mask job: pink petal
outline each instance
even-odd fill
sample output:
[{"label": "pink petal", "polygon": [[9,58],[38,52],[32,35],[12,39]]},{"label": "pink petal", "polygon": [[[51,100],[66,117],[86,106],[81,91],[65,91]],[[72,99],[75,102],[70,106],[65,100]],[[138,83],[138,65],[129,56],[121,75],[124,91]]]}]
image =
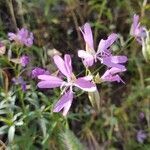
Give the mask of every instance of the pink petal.
[{"label": "pink petal", "polygon": [[124,84],[124,82],[120,77],[119,75],[115,75],[113,76],[109,76],[103,77],[102,75],[101,79],[105,80],[103,81],[113,82],[117,81],[119,84],[119,82],[123,82]]},{"label": "pink petal", "polygon": [[72,63],[70,55],[66,54],[65,53],[64,60],[66,69],[70,77],[72,74]]},{"label": "pink petal", "polygon": [[111,62],[116,63],[124,63],[128,61],[126,60],[128,60],[126,56],[111,56]]},{"label": "pink petal", "polygon": [[94,56],[91,55],[91,54],[86,51],[82,50],[78,50],[78,57],[86,59]]},{"label": "pink petal", "polygon": [[124,70],[122,70],[118,68],[117,68],[114,67],[110,69],[105,72],[103,76],[114,75],[118,73],[126,71],[126,69]]},{"label": "pink petal", "polygon": [[118,36],[117,34],[113,33],[111,35],[110,34],[106,40],[104,40],[102,39],[99,43],[98,47],[97,54],[100,53],[107,51],[108,48],[117,40]]},{"label": "pink petal", "polygon": [[118,82],[122,82],[125,83],[123,81],[117,73],[119,73],[127,70],[123,70],[116,68],[112,68],[108,70],[103,74],[104,75],[100,78],[104,81],[112,82],[116,81]]},{"label": "pink petal", "polygon": [[36,85],[40,88],[53,88],[60,87],[62,83],[58,83],[49,81],[41,81]]},{"label": "pink petal", "polygon": [[67,77],[70,77],[70,75],[66,67],[66,65],[64,61],[59,55],[55,55],[53,58],[56,65],[61,72],[63,74]]},{"label": "pink petal", "polygon": [[85,66],[92,66],[94,62],[94,58],[93,55],[92,55],[89,53],[83,50],[79,50],[78,52],[78,56],[81,58],[83,58],[83,62]]},{"label": "pink petal", "polygon": [[17,38],[16,34],[15,34],[11,32],[9,33],[8,34],[9,40],[13,41],[11,40],[17,40]]},{"label": "pink petal", "polygon": [[37,86],[40,88],[51,88],[60,87],[63,83],[64,81],[57,77],[48,75],[40,75],[39,74],[38,79],[40,79],[44,81],[40,81]]},{"label": "pink petal", "polygon": [[63,116],[66,116],[71,106],[73,99],[73,95],[72,98],[68,101],[66,102],[63,110]]},{"label": "pink petal", "polygon": [[95,84],[94,84],[86,79],[82,78],[79,78],[75,81],[74,86],[75,86],[85,91],[92,92],[96,90],[96,88]]},{"label": "pink petal", "polygon": [[110,68],[114,67],[118,68],[122,70],[125,70],[126,69],[124,65],[119,64],[112,62],[111,57],[112,56],[108,57],[105,57],[101,59],[101,63],[106,65],[106,66]]},{"label": "pink petal", "polygon": [[64,107],[63,115],[65,116],[68,112],[71,106],[73,99],[73,94],[71,90],[70,90],[66,92],[60,99],[56,104],[54,107],[53,113],[54,112],[60,112]]},{"label": "pink petal", "polygon": [[139,25],[138,21],[139,23],[139,16],[135,14],[133,17],[133,22],[131,26],[131,29],[130,34],[134,36],[136,33],[135,34],[136,29]]},{"label": "pink petal", "polygon": [[93,76],[91,75],[87,75],[89,76],[82,77],[79,79],[83,79],[87,81],[91,81],[93,78]]},{"label": "pink petal", "polygon": [[80,27],[80,29],[83,35],[85,41],[89,48],[94,50],[93,37],[93,36],[90,24],[89,23],[85,23],[83,27],[83,31]]},{"label": "pink petal", "polygon": [[87,67],[89,67],[93,65],[94,63],[94,58],[92,56],[91,58],[85,59],[83,60],[83,64]]},{"label": "pink petal", "polygon": [[38,79],[49,81],[63,82],[63,80],[55,76],[47,75],[40,75],[39,74]]}]

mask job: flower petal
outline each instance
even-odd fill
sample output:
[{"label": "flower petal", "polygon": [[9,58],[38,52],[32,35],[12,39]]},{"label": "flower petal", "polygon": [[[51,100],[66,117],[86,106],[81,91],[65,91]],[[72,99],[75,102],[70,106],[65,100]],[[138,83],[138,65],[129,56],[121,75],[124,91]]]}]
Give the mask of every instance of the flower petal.
[{"label": "flower petal", "polygon": [[139,25],[138,21],[139,23],[139,16],[135,14],[133,17],[133,22],[131,26],[131,29],[130,34],[134,36],[135,34],[136,29]]},{"label": "flower petal", "polygon": [[85,81],[90,81],[94,78],[93,77],[92,75],[87,75],[89,76],[81,77],[81,79],[87,80]]},{"label": "flower petal", "polygon": [[83,27],[83,31],[80,27],[80,29],[83,35],[85,41],[88,46],[91,50],[94,50],[93,37],[93,36],[90,24],[89,23],[85,23]]},{"label": "flower petal", "polygon": [[70,55],[66,54],[64,57],[65,66],[69,76],[73,75],[72,74],[72,63]]},{"label": "flower petal", "polygon": [[70,77],[70,75],[67,70],[66,65],[64,61],[59,55],[55,55],[53,58],[55,63],[57,67],[61,72],[63,74],[67,77]]},{"label": "flower petal", "polygon": [[80,78],[79,78],[75,81],[74,86],[75,86],[85,91],[92,92],[96,90],[96,88],[95,84],[94,84],[86,79],[87,78],[82,77]]},{"label": "flower petal", "polygon": [[64,107],[63,115],[65,116],[68,112],[71,106],[73,99],[73,92],[70,90],[66,92],[60,99],[56,104],[54,107],[53,113],[54,112],[60,112]]},{"label": "flower petal", "polygon": [[11,40],[16,40],[17,38],[16,34],[15,34],[11,32],[9,33],[8,34],[8,35],[9,40],[13,41]]},{"label": "flower petal", "polygon": [[112,56],[108,57],[105,57],[101,59],[100,59],[102,64],[104,64],[108,67],[110,68],[114,67],[118,68],[122,70],[125,70],[126,69],[124,65],[120,64],[119,64],[112,62],[111,57]]},{"label": "flower petal", "polygon": [[64,81],[57,77],[48,75],[40,75],[39,74],[38,79],[44,80],[45,81],[40,81],[37,86],[40,88],[53,88],[61,86]]},{"label": "flower petal", "polygon": [[110,34],[106,40],[104,40],[102,39],[99,43],[98,47],[97,54],[104,52],[105,54],[105,51],[108,51],[108,48],[117,40],[118,36],[117,34],[113,33],[111,35]]},{"label": "flower petal", "polygon": [[145,38],[146,37],[146,33],[147,29],[145,27],[141,26],[140,27],[139,16],[135,14],[133,17],[133,22],[131,26],[130,34],[134,37],[135,37],[135,39],[140,43],[138,44],[142,44],[142,38]]},{"label": "flower petal", "polygon": [[78,56],[81,58],[83,58],[83,62],[85,66],[92,66],[94,62],[94,58],[93,55],[92,55],[89,53],[83,50],[79,50],[78,52]]},{"label": "flower petal", "polygon": [[127,69],[123,70],[116,68],[112,68],[108,70],[103,74],[104,75],[100,78],[104,81],[112,82],[116,81],[119,82],[123,82],[124,84],[124,82],[117,73],[119,73],[125,71],[127,71],[125,70]]},{"label": "flower petal", "polygon": [[92,55],[86,51],[82,50],[78,50],[78,57],[86,59],[90,57],[92,57]]},{"label": "flower petal", "polygon": [[124,83],[124,82],[119,75],[115,75],[113,76],[106,76],[105,79],[102,75],[101,79],[102,77],[102,80],[106,81],[111,82],[117,81],[119,83],[120,82]]},{"label": "flower petal", "polygon": [[126,56],[111,56],[111,62],[116,63],[124,63],[128,61],[126,60],[128,60]]},{"label": "flower petal", "polygon": [[62,83],[61,84],[59,83],[48,81],[41,81],[36,85],[40,88],[53,88],[60,87]]},{"label": "flower petal", "polygon": [[47,75],[40,75],[39,74],[38,79],[44,80],[48,81],[46,80],[51,81],[62,82],[63,80],[55,76]]}]

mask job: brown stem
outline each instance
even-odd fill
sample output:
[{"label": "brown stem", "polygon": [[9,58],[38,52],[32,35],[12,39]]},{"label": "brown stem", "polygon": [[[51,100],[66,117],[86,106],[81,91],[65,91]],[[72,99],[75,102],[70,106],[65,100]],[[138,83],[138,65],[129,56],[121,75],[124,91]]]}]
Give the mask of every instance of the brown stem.
[{"label": "brown stem", "polygon": [[81,35],[78,28],[79,28],[78,20],[76,15],[72,7],[72,4],[69,0],[68,3],[71,13],[72,17],[74,21],[75,27],[77,32],[78,38],[79,41],[82,49],[83,49],[83,46],[84,48],[82,41],[81,43],[82,39],[81,41]]},{"label": "brown stem", "polygon": [[13,7],[12,0],[6,0],[6,3],[8,7],[12,20],[14,27],[15,31],[17,31],[17,25],[15,16]]}]

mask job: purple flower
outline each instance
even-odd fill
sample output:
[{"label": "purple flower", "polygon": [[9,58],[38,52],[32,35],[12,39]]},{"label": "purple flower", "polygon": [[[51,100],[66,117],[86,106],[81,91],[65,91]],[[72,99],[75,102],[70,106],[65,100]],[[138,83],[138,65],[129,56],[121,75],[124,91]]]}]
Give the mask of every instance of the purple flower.
[{"label": "purple flower", "polygon": [[125,70],[127,69],[123,70],[116,68],[113,68],[109,69],[105,72],[101,78],[103,81],[114,82],[115,81],[119,82],[123,82],[124,84],[124,81],[120,78],[121,77],[117,74],[124,71],[127,71]]},{"label": "purple flower", "polygon": [[20,59],[20,63],[24,68],[29,62],[29,57],[25,55],[23,55]]},{"label": "purple flower", "polygon": [[41,88],[53,88],[60,87],[62,91],[62,96],[58,102],[56,104],[53,111],[56,112],[58,112],[62,110],[63,108],[63,115],[66,116],[71,106],[73,99],[73,88],[74,86],[79,88],[85,91],[92,92],[96,90],[96,86],[91,82],[91,77],[87,76],[78,78],[76,78],[72,71],[72,63],[70,55],[66,54],[64,57],[64,60],[59,56],[58,55],[54,56],[54,62],[59,70],[66,78],[66,80],[64,80],[61,78],[55,76],[49,75],[39,75],[38,78],[43,81],[41,81],[38,83],[38,87]]},{"label": "purple flower", "polygon": [[142,121],[143,120],[145,116],[144,112],[140,112],[139,117]]},{"label": "purple flower", "polygon": [[50,74],[49,71],[46,70],[38,67],[37,67],[33,69],[32,72],[32,78],[35,78],[40,75],[45,75],[43,74],[48,75]]},{"label": "purple flower", "polygon": [[11,79],[13,80],[11,81],[13,81],[15,85],[21,85],[23,91],[26,91],[26,83],[20,75],[19,77]]},{"label": "purple flower", "polygon": [[143,143],[144,141],[147,137],[146,133],[142,130],[139,130],[137,133],[137,140],[139,143]]},{"label": "purple flower", "polygon": [[26,28],[22,28],[20,31],[18,28],[18,32],[16,34],[11,32],[9,34],[8,32],[9,40],[13,41],[13,40],[22,45],[24,45],[28,47],[31,47],[33,45],[33,41],[34,37],[33,39],[33,33],[28,31]]},{"label": "purple flower", "polygon": [[78,52],[78,56],[83,59],[83,62],[86,67],[91,66],[98,60],[102,63],[106,65],[106,66],[110,68],[111,67],[115,67],[123,70],[126,68],[121,64],[124,63],[127,61],[127,57],[125,56],[112,56],[110,49],[110,46],[117,40],[118,36],[117,34],[113,33],[105,40],[102,39],[99,43],[98,47],[97,52],[94,50],[93,37],[91,28],[89,23],[85,23],[83,27],[83,31],[80,27],[80,29],[83,35],[86,45],[86,51],[82,50],[79,50]]},{"label": "purple flower", "polygon": [[131,29],[130,34],[135,37],[137,41],[141,44],[142,42],[142,38],[145,38],[146,36],[146,28],[142,26],[140,26],[139,20],[139,16],[135,14],[133,17],[133,22],[131,26]]}]

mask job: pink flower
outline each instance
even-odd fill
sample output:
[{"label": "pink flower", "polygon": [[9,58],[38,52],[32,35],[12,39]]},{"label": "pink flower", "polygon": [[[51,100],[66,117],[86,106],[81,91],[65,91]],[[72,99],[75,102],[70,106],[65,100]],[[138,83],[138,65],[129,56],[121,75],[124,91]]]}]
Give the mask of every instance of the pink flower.
[{"label": "pink flower", "polygon": [[79,50],[78,52],[78,56],[83,59],[83,62],[86,67],[91,66],[98,60],[102,63],[106,65],[106,66],[110,68],[110,67],[114,67],[122,69],[125,69],[125,67],[121,64],[124,63],[127,61],[127,57],[125,56],[112,56],[111,52],[110,51],[110,46],[117,40],[118,36],[117,34],[113,33],[105,40],[102,39],[99,43],[98,47],[97,52],[94,50],[93,37],[91,28],[89,23],[85,23],[83,27],[83,31],[80,27],[80,29],[83,35],[86,45],[86,51],[82,50]]},{"label": "pink flower", "polygon": [[77,79],[73,73],[72,68],[72,63],[70,55],[66,54],[64,57],[64,60],[59,56],[58,55],[54,56],[54,62],[59,70],[66,78],[66,80],[64,80],[61,78],[55,76],[49,75],[39,75],[38,78],[43,81],[41,81],[38,83],[38,87],[41,88],[54,88],[59,87],[62,89],[62,93],[63,95],[60,99],[56,104],[53,111],[56,112],[58,112],[62,110],[63,108],[63,115],[66,116],[71,106],[73,99],[73,87],[77,87],[83,90],[84,91],[92,92],[96,90],[96,86],[90,81],[91,79],[91,77],[87,76],[78,78]]},{"label": "pink flower", "polygon": [[13,40],[18,43],[22,45],[24,45],[28,47],[31,47],[33,45],[33,41],[34,37],[33,39],[33,33],[28,31],[26,28],[22,28],[20,31],[18,28],[18,32],[16,34],[11,32],[9,34],[8,32],[9,40],[13,41]]},{"label": "pink flower", "polygon": [[119,82],[123,82],[124,84],[124,82],[120,77],[118,74],[118,73],[126,71],[126,69],[122,70],[117,68],[113,68],[109,69],[105,72],[101,78],[103,81],[114,82],[115,81]]},{"label": "pink flower", "polygon": [[137,41],[141,44],[142,42],[142,38],[145,38],[146,36],[146,28],[142,26],[140,26],[139,20],[139,16],[135,14],[133,17],[133,22],[131,26],[131,29],[130,34],[135,37]]}]

